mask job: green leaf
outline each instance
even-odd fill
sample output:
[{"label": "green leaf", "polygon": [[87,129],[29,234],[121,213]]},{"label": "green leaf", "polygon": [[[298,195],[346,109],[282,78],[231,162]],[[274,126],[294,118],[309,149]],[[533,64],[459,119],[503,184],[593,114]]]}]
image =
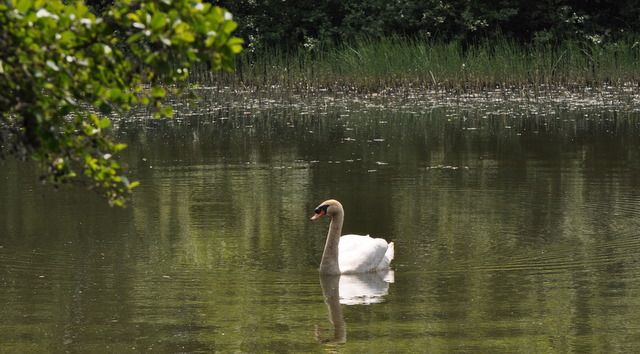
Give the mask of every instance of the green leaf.
[{"label": "green leaf", "polygon": [[71,31],[62,31],[64,32],[60,33],[60,37],[59,42],[62,43],[66,43],[74,41],[76,39],[76,35]]},{"label": "green leaf", "polygon": [[161,110],[162,115],[169,117],[173,116],[174,112],[174,110],[172,106],[163,106]]},{"label": "green leaf", "polygon": [[33,3],[33,0],[18,0],[16,4],[16,8],[21,12],[25,12],[32,7]]},{"label": "green leaf", "polygon": [[166,90],[161,86],[153,86],[151,90],[152,95],[155,97],[165,97],[166,95]]},{"label": "green leaf", "polygon": [[227,45],[233,45],[244,44],[244,40],[240,38],[236,37],[232,37],[227,41]]},{"label": "green leaf", "polygon": [[128,13],[126,17],[134,22],[141,22],[139,16],[135,13]]},{"label": "green leaf", "polygon": [[99,120],[99,124],[98,125],[100,129],[104,129],[110,126],[111,124],[111,120],[106,118],[105,118]]},{"label": "green leaf", "polygon": [[121,143],[117,144],[115,144],[112,148],[113,152],[115,153],[120,151],[126,148],[127,146],[127,144]]},{"label": "green leaf", "polygon": [[194,36],[191,32],[187,31],[185,31],[176,35],[177,37],[183,41],[188,42],[193,42],[195,41],[195,37]]},{"label": "green leaf", "polygon": [[122,97],[123,93],[121,89],[117,88],[114,88],[109,91],[109,98],[112,100],[117,100]]},{"label": "green leaf", "polygon": [[139,32],[134,34],[127,39],[127,43],[132,43],[138,41],[142,36],[143,38],[144,34],[143,32]]},{"label": "green leaf", "polygon": [[243,49],[243,48],[241,44],[234,44],[236,45],[231,45],[229,46],[232,53],[236,54],[240,53]]},{"label": "green leaf", "polygon": [[152,30],[156,31],[161,29],[166,23],[166,17],[164,13],[160,12],[156,12],[153,16],[150,23]]},{"label": "green leaf", "polygon": [[232,21],[225,21],[223,27],[223,31],[227,33],[230,33],[234,31],[238,26],[236,22]]}]

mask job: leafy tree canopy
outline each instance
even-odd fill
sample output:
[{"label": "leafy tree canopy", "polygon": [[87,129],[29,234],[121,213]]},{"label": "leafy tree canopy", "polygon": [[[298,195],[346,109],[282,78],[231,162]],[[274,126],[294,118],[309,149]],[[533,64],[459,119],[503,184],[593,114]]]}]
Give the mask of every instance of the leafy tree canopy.
[{"label": "leafy tree canopy", "polygon": [[[349,43],[363,36],[367,38],[402,36],[424,40],[455,41],[465,45],[507,37],[521,44],[552,45],[569,40],[583,41],[596,44],[602,41],[614,42],[640,32],[640,0],[607,1],[599,0],[544,0],[540,1],[522,0],[367,0],[307,0],[285,1],[259,0],[209,0],[230,10],[239,17],[239,34],[248,41],[247,47],[260,55],[262,49],[271,50],[276,46],[296,50],[301,45],[317,42]],[[88,0],[98,4],[102,0]]]},{"label": "leafy tree canopy", "polygon": [[43,179],[55,183],[74,182],[84,184],[106,197],[111,205],[123,205],[135,182],[129,182],[115,156],[126,145],[113,142],[103,133],[112,123],[105,116],[113,112],[123,112],[135,105],[151,105],[158,115],[172,116],[174,109],[162,103],[169,90],[179,95],[187,90],[184,82],[192,65],[201,62],[216,70],[220,69],[233,70],[234,56],[242,50],[242,40],[231,35],[237,26],[229,12],[198,0],[142,1],[122,0],[114,4],[99,16],[91,12],[82,1],[72,2],[57,0],[0,0],[0,155],[13,154],[23,159],[30,157],[40,162],[44,169]]}]

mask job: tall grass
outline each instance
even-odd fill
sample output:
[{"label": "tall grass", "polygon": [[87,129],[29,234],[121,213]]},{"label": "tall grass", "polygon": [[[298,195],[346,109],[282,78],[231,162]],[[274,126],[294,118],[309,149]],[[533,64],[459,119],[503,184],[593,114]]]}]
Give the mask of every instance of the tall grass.
[{"label": "tall grass", "polygon": [[244,53],[238,57],[237,70],[231,73],[209,73],[203,70],[195,70],[194,81],[204,84],[223,86],[272,87],[297,89],[348,88],[371,91],[393,88],[424,87],[428,88],[466,91],[499,88],[542,86],[580,87],[606,85],[637,85],[640,78],[640,43],[632,41],[604,44],[567,42],[556,46],[522,46],[506,39],[480,43],[463,48],[459,43],[447,43],[398,37],[376,39],[364,38],[351,45],[319,46],[312,49],[303,48],[293,53],[275,51],[260,53]]}]

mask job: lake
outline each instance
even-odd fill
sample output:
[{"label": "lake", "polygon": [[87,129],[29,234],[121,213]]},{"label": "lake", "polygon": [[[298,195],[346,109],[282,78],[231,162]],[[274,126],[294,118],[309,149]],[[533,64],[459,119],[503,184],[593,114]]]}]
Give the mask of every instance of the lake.
[{"label": "lake", "polygon": [[[640,352],[640,151],[640,100],[636,90],[603,89],[529,91],[497,90],[473,94],[411,91],[368,94],[328,91],[289,93],[199,89],[202,100],[196,107],[175,100],[176,117],[156,120],[143,111],[115,121],[110,134],[130,146],[121,154],[131,180],[141,181],[127,209],[116,209],[83,188],[63,186],[58,190],[39,184],[37,166],[8,159],[0,162],[0,352],[14,353],[45,352],[389,352]],[[316,205],[329,198],[339,199],[345,207],[344,233],[368,234],[395,242],[396,255],[391,274],[319,278],[318,271],[329,219],[310,220]]]}]

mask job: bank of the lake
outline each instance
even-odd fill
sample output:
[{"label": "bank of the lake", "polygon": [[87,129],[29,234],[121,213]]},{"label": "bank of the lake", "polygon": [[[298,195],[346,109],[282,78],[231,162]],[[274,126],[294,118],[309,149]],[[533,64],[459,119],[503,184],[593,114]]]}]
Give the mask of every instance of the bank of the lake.
[{"label": "bank of the lake", "polygon": [[614,43],[579,42],[569,41],[553,46],[522,45],[504,38],[465,46],[456,42],[444,42],[396,37],[379,39],[361,39],[354,44],[328,45],[313,43],[296,51],[286,51],[274,50],[258,53],[247,50],[238,57],[236,73],[213,73],[197,68],[191,73],[193,81],[205,85],[219,85],[231,87],[267,87],[274,86],[301,89],[317,88],[334,89],[348,88],[373,92],[383,89],[421,87],[467,92],[486,89],[555,86],[575,88],[609,86],[637,86],[640,76],[640,68],[637,64],[640,57],[640,47],[635,35]]}]

